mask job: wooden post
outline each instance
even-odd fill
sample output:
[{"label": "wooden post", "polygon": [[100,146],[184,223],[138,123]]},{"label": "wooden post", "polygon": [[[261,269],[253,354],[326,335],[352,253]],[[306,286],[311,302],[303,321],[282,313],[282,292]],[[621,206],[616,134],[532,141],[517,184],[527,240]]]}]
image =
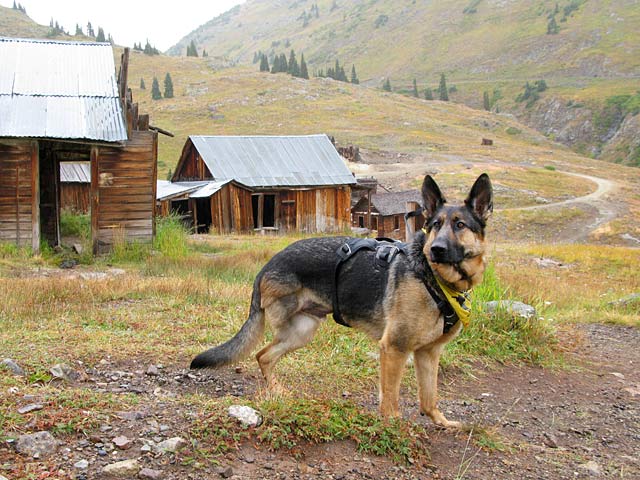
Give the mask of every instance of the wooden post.
[{"label": "wooden post", "polygon": [[[412,242],[415,235],[416,229],[416,217],[409,217],[405,222],[405,242]],[[405,211],[408,212],[412,212],[418,208],[418,204],[415,202],[406,202],[406,206]]]},{"label": "wooden post", "polygon": [[19,215],[20,197],[19,193],[20,175],[20,168],[18,165],[16,168],[16,173],[15,196],[15,207],[16,229],[16,245],[20,247],[20,219]]},{"label": "wooden post", "polygon": [[155,237],[156,233],[156,206],[157,184],[157,169],[158,147],[158,134],[155,132],[149,132],[153,134],[153,151],[152,168],[153,172],[151,182],[152,180],[152,206],[153,204],[152,213],[152,242]]},{"label": "wooden post", "polygon": [[32,176],[31,180],[32,198],[32,248],[35,253],[40,253],[40,247],[41,230],[40,221],[40,189],[39,146],[38,142],[31,142],[31,162]]},{"label": "wooden post", "polygon": [[97,146],[92,146],[90,156],[91,184],[90,198],[91,218],[91,230],[92,250],[94,255],[98,253],[99,231],[99,163],[99,150]]}]

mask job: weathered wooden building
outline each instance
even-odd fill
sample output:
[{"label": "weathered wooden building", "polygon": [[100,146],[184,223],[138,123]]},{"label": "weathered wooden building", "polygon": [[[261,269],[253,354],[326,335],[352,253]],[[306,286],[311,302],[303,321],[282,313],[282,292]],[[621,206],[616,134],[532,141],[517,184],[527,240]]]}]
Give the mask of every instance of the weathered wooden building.
[{"label": "weathered wooden building", "polygon": [[86,214],[90,212],[91,171],[90,162],[62,162],[59,164],[60,186],[60,209],[79,214]]},{"label": "weathered wooden building", "polygon": [[[416,191],[372,194],[361,198],[352,208],[352,227],[374,231],[376,236],[403,240],[407,240],[406,232],[407,228],[404,217],[405,213],[416,210],[421,203],[420,192]],[[425,218],[419,215],[410,220],[410,231],[415,232],[416,228],[422,228]]]},{"label": "weathered wooden building", "polygon": [[188,138],[171,182],[172,193],[158,195],[161,213],[171,210],[191,214],[197,231],[233,232],[266,231],[286,232],[295,231],[311,233],[343,231],[350,228],[350,187],[356,182],[354,177],[326,135],[304,136],[192,136]]},{"label": "weathered wooden building", "polygon": [[127,85],[128,48],[123,55],[119,74],[116,80],[113,50],[110,44],[0,38],[0,173],[0,239],[39,250],[41,239],[57,246],[60,242],[59,222],[61,202],[60,164],[64,162],[90,162],[90,191],[91,235],[94,252],[108,249],[117,238],[147,242],[153,238],[157,158],[157,132],[150,130],[148,116],[139,114]]}]

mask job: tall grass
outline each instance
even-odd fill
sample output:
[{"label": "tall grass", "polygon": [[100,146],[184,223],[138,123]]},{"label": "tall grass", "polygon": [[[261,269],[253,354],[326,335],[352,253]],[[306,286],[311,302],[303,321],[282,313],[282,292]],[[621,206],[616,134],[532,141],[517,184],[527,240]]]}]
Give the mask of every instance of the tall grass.
[{"label": "tall grass", "polygon": [[[554,348],[556,344],[555,330],[549,321],[541,317],[526,319],[512,313],[505,308],[499,308],[490,314],[485,307],[486,303],[492,301],[515,300],[509,288],[503,285],[497,275],[493,265],[489,265],[485,273],[484,282],[473,290],[472,318],[470,323],[456,340],[449,343],[443,361],[446,365],[480,358],[502,362],[515,361],[523,361],[538,364],[549,364],[558,360],[558,355]],[[535,305],[537,311],[541,308],[541,304]]]},{"label": "tall grass", "polygon": [[166,217],[157,218],[156,231],[156,236],[154,240],[154,248],[162,253],[166,257],[173,259],[180,259],[186,257],[189,251],[187,239],[189,234],[178,216],[173,214]]}]

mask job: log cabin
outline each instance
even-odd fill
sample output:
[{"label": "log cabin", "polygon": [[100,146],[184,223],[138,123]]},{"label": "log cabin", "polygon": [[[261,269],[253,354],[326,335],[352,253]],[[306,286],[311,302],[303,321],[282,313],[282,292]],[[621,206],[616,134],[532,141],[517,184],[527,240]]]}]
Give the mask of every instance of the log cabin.
[{"label": "log cabin", "polygon": [[154,218],[157,159],[157,131],[150,128],[148,115],[140,115],[127,86],[129,50],[124,49],[117,78],[112,46],[106,43],[0,38],[0,57],[2,64],[0,71],[0,240],[31,248],[38,253],[41,240],[53,246],[61,244],[60,230],[61,189],[59,165],[64,162],[90,162],[90,180],[91,243],[94,253],[110,250],[116,239],[147,242],[152,240],[155,228]]},{"label": "log cabin", "polygon": [[272,232],[335,233],[350,229],[350,206],[351,186],[356,183],[355,178],[326,135],[308,135],[304,136],[190,136],[186,142],[170,184],[161,188],[158,195],[159,210],[162,215],[172,211],[192,216],[195,231],[222,233]]},{"label": "log cabin", "polygon": [[411,240],[410,235],[423,226],[424,218],[421,214],[410,219],[409,234],[407,236],[407,227],[404,216],[408,212],[418,209],[421,203],[421,194],[417,190],[400,192],[379,193],[361,197],[352,208],[352,227],[356,229],[363,229],[368,230],[378,237],[385,237],[405,241]]}]

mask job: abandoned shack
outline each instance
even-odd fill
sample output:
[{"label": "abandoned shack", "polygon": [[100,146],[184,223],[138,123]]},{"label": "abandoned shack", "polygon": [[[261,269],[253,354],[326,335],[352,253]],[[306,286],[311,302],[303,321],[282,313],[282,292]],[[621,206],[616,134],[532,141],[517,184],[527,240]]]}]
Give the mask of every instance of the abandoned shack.
[{"label": "abandoned shack", "polygon": [[326,135],[303,136],[190,136],[186,142],[166,195],[158,194],[159,211],[163,214],[173,211],[192,217],[196,232],[237,233],[255,231],[323,233],[344,231],[350,227],[350,187],[356,182],[354,177]]},{"label": "abandoned shack", "polygon": [[125,48],[119,73],[116,80],[113,49],[110,44],[5,38],[0,38],[0,187],[0,240],[13,242],[39,251],[41,240],[53,245],[60,244],[61,181],[59,164],[66,162],[90,162],[90,200],[92,249],[96,252],[108,250],[116,239],[149,241],[153,238],[156,178],[157,132],[149,129],[148,115],[139,115],[127,85],[129,51]]},{"label": "abandoned shack", "polygon": [[90,197],[91,175],[90,162],[61,162],[59,166],[60,184],[60,206],[61,210],[77,214],[87,214],[90,210]]},{"label": "abandoned shack", "polygon": [[[352,227],[375,231],[377,236],[391,238],[399,240],[410,240],[407,235],[407,227],[403,214],[416,210],[420,206],[421,200],[420,191],[411,191],[373,194],[369,197],[364,196],[352,207]],[[410,219],[409,231],[414,232],[424,224],[424,218],[421,214]]]}]

